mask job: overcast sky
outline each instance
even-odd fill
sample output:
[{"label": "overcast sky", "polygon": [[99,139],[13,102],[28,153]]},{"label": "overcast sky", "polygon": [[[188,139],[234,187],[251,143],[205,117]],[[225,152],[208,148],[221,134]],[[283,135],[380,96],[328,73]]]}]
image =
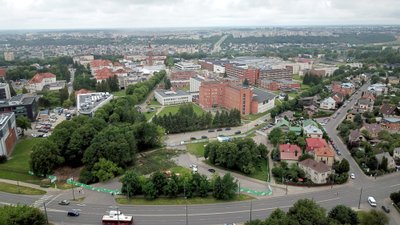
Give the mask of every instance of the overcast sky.
[{"label": "overcast sky", "polygon": [[199,27],[222,26],[265,26],[288,25],[344,25],[351,24],[400,24],[400,0],[0,0],[0,29],[37,29],[92,28],[135,28],[158,27]]}]

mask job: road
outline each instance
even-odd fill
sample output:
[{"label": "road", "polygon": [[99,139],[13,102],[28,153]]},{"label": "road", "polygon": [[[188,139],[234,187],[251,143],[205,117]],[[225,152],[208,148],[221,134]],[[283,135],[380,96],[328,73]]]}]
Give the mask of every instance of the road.
[{"label": "road", "polygon": [[67,69],[69,70],[71,77],[70,76],[70,81],[68,85],[68,91],[70,95],[74,90],[73,89],[73,85],[75,74],[76,69],[72,68]]},{"label": "road", "polygon": [[212,53],[216,53],[220,51],[221,49],[220,45],[223,43],[228,36],[229,35],[225,35],[223,36],[215,43],[212,51],[210,52]]}]

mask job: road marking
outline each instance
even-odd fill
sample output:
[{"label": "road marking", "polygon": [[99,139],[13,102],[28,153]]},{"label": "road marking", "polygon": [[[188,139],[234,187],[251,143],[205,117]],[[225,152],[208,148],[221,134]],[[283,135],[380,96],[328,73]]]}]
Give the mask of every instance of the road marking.
[{"label": "road marking", "polygon": [[59,197],[60,196],[63,194],[58,194],[58,195],[51,199],[47,204],[49,204]]},{"label": "road marking", "polygon": [[393,187],[400,186],[400,184],[397,184],[393,185],[389,186],[389,187]]},{"label": "road marking", "polygon": [[54,195],[43,195],[43,196],[32,204],[32,206],[40,208],[43,203],[53,196]]}]

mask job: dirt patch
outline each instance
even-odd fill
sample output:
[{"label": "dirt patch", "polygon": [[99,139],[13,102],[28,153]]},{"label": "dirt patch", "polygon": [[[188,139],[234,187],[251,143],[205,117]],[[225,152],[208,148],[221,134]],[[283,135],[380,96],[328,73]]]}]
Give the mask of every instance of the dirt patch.
[{"label": "dirt patch", "polygon": [[64,166],[55,170],[54,175],[58,177],[56,178],[60,181],[64,181],[71,177],[75,178],[74,179],[74,180],[78,180],[79,178],[80,171],[84,168],[82,167],[73,168],[68,166]]}]

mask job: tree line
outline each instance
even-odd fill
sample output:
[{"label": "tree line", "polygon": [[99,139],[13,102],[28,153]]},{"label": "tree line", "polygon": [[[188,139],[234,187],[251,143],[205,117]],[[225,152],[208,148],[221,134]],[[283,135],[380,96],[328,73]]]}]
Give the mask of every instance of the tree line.
[{"label": "tree line", "polygon": [[303,80],[303,84],[310,85],[317,85],[321,83],[322,81],[322,77],[314,75],[311,75],[308,71],[304,76]]},{"label": "tree line", "polygon": [[145,100],[147,96],[156,86],[158,84],[163,80],[166,75],[166,71],[162,69],[162,71],[154,73],[154,74],[151,78],[146,81],[137,83],[132,85],[129,85],[126,89],[126,95],[133,96],[136,100],[136,101],[140,103]]},{"label": "tree line", "polygon": [[252,138],[244,138],[242,139],[235,139],[230,142],[216,142],[218,141],[211,142],[205,147],[204,156],[209,162],[215,165],[223,167],[229,169],[237,170],[244,173],[249,174],[254,173],[259,167],[263,160],[263,159],[267,159],[268,151],[267,147],[263,144],[257,145]]},{"label": "tree line", "polygon": [[237,126],[241,124],[240,111],[236,109],[231,109],[233,110],[219,112],[218,110],[214,117],[210,112],[199,115],[193,110],[193,105],[189,104],[185,104],[180,106],[176,114],[171,113],[160,116],[155,115],[152,120],[152,122],[164,128],[167,133],[177,133],[186,132],[211,128],[224,127]]},{"label": "tree line", "polygon": [[214,176],[210,181],[206,176],[195,173],[189,176],[181,175],[177,176],[174,172],[169,177],[164,173],[158,171],[149,176],[151,177],[139,176],[135,171],[131,170],[126,172],[123,178],[121,179],[122,187],[121,191],[129,198],[139,195],[143,195],[146,199],[151,200],[155,199],[161,196],[164,196],[174,198],[181,196],[189,198],[196,197],[206,197],[211,193],[214,198],[224,200],[234,199],[237,189],[237,184],[234,178],[228,173],[222,177],[218,176]]},{"label": "tree line", "polygon": [[264,220],[255,220],[246,222],[245,225],[385,225],[389,223],[389,219],[387,215],[381,211],[373,210],[367,211],[369,212],[362,211],[358,213],[350,207],[342,205],[338,205],[333,208],[327,213],[325,209],[317,204],[315,201],[307,199],[300,199],[286,212],[280,209],[276,209]]},{"label": "tree line", "polygon": [[6,205],[1,207],[0,208],[0,224],[9,225],[42,225],[46,225],[47,223],[46,218],[43,212],[41,212],[39,208],[34,207],[25,205]]}]

